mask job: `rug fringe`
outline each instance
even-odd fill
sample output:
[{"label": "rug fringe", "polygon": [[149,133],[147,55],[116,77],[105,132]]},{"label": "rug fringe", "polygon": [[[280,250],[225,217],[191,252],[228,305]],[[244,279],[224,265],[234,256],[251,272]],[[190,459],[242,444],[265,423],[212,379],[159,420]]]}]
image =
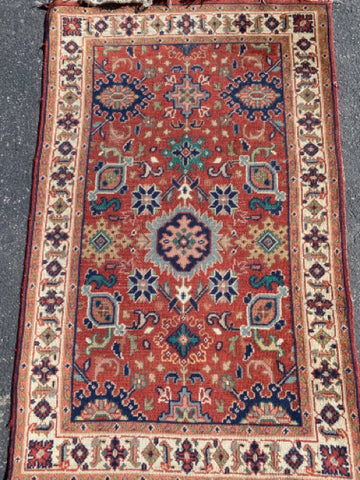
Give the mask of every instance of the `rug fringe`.
[{"label": "rug fringe", "polygon": [[[121,5],[134,3],[132,4],[135,4],[140,5],[145,8],[152,6],[153,2],[153,0],[126,0],[128,1],[120,0],[83,0],[88,6],[99,7],[100,7],[107,4],[117,4]],[[41,1],[43,0],[38,0]]]},{"label": "rug fringe", "polygon": [[50,7],[51,4],[55,2],[55,0],[34,0],[34,5],[40,8],[46,7],[44,8]]}]

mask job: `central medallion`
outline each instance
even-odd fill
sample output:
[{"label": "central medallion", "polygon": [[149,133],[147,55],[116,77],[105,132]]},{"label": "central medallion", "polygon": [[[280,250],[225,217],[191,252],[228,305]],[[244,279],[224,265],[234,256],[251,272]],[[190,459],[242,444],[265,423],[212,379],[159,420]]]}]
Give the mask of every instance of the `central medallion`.
[{"label": "central medallion", "polygon": [[219,252],[220,248],[218,242],[220,236],[218,233],[222,226],[222,222],[217,222],[207,216],[207,214],[200,214],[193,209],[189,208],[182,209],[180,208],[169,214],[165,214],[151,223],[147,222],[147,227],[151,233],[147,235],[150,239],[150,244],[146,247],[150,250],[146,256],[146,260],[150,260],[162,270],[168,269],[176,277],[190,277],[201,268],[205,272],[208,267],[221,260]]},{"label": "central medallion", "polygon": [[209,255],[211,248],[211,233],[209,229],[189,212],[185,212],[178,214],[160,228],[157,235],[157,249],[158,253],[165,261],[170,263],[174,269],[180,272],[190,272],[198,263],[202,261]]}]

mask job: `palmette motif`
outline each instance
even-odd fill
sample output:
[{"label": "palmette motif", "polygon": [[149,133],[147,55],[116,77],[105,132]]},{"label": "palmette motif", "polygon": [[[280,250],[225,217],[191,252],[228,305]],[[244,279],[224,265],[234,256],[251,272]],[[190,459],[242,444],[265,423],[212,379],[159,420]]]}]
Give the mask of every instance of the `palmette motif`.
[{"label": "palmette motif", "polygon": [[326,5],[243,5],[155,8],[145,14],[126,10],[105,11],[69,6],[53,7],[50,12],[46,105],[27,289],[19,368],[11,479],[72,479],[265,478],[359,478],[359,428],[343,262],[339,185]]}]

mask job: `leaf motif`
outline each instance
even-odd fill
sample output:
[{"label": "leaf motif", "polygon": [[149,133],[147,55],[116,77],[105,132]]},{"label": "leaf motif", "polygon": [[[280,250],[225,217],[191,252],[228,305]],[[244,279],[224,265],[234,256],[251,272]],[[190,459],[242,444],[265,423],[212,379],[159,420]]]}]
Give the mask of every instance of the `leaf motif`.
[{"label": "leaf motif", "polygon": [[219,401],[216,398],[215,400],[216,406],[217,404],[216,411],[219,413],[223,413],[224,411],[224,402],[223,400]]},{"label": "leaf motif", "polygon": [[237,336],[236,336],[229,338],[229,343],[230,343],[229,347],[228,352],[233,354],[233,356],[236,356],[235,347],[236,342],[239,338],[238,334]]},{"label": "leaf motif", "polygon": [[285,366],[281,361],[277,360],[277,365],[278,369],[283,375],[286,374],[286,368]]},{"label": "leaf motif", "polygon": [[135,363],[138,369],[143,369],[144,367],[144,362],[140,360],[135,360]]},{"label": "leaf motif", "polygon": [[223,369],[224,371],[228,371],[230,369],[231,365],[232,362],[230,361],[226,361],[228,362],[223,362]]},{"label": "leaf motif", "polygon": [[137,340],[137,336],[128,334],[128,337],[130,341],[130,355],[134,354],[137,350],[138,352]]},{"label": "leaf motif", "polygon": [[217,335],[221,335],[222,333],[221,329],[214,327],[216,328],[213,328],[214,333]]},{"label": "leaf motif", "polygon": [[88,371],[91,366],[91,358],[89,358],[84,362],[83,367],[83,371],[86,372]]},{"label": "leaf motif", "polygon": [[146,397],[144,400],[145,411],[149,411],[153,410],[154,407],[153,406],[154,399],[152,397],[149,401]]}]

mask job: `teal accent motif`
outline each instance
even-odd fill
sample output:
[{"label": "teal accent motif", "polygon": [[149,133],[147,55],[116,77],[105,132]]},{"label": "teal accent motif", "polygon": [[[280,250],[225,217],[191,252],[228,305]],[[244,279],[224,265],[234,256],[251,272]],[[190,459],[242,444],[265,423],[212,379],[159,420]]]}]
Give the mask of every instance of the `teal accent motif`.
[{"label": "teal accent motif", "polygon": [[165,157],[169,157],[171,158],[167,165],[168,169],[172,170],[177,166],[177,171],[181,171],[187,175],[190,171],[194,171],[194,165],[200,170],[204,170],[204,163],[202,159],[203,157],[207,159],[212,153],[206,148],[202,148],[205,142],[205,138],[199,138],[195,140],[187,134],[186,134],[177,141],[174,139],[170,139],[169,142],[171,148],[167,148],[161,152]]}]

